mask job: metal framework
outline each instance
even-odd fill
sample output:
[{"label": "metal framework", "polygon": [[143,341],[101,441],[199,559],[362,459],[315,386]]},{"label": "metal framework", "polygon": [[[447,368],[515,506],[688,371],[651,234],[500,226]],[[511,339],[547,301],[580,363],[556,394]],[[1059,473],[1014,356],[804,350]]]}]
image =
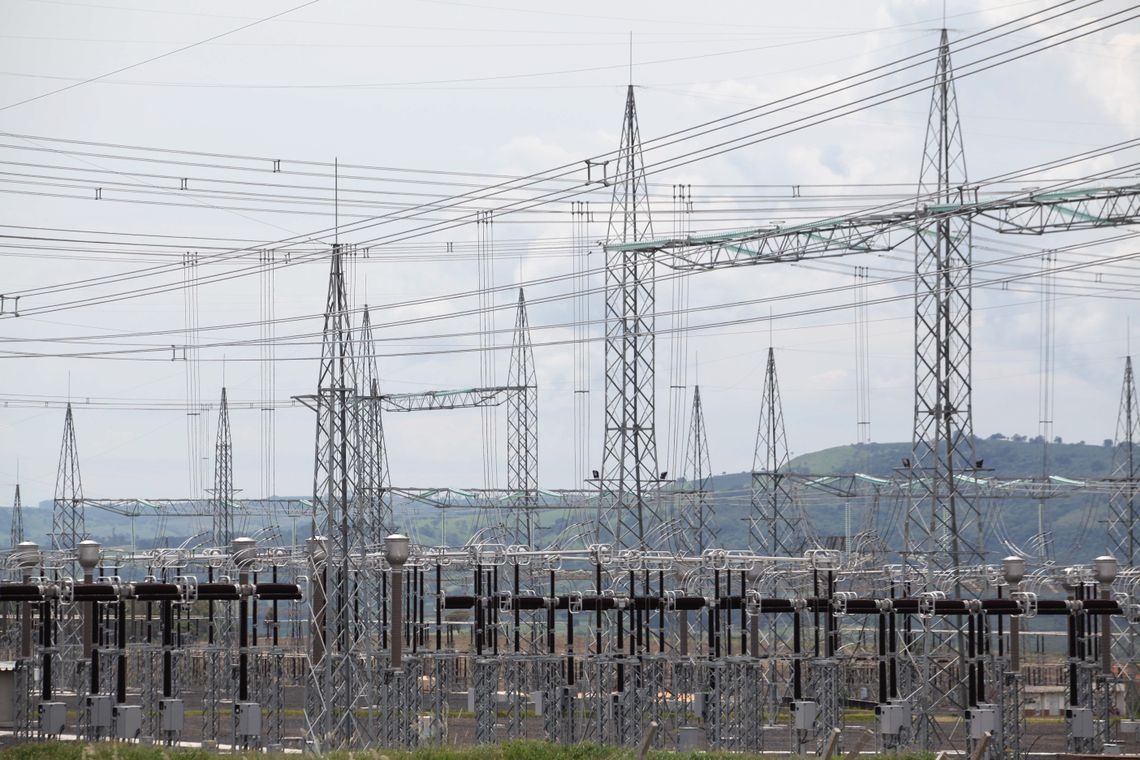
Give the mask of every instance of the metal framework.
[{"label": "metal framework", "polygon": [[332,254],[322,339],[322,354],[316,395],[303,399],[317,414],[313,507],[314,536],[321,537],[321,554],[313,553],[312,576],[321,587],[321,597],[313,602],[311,672],[306,691],[306,718],[315,747],[325,751],[354,744],[367,736],[367,723],[359,713],[368,705],[365,696],[366,679],[359,663],[370,643],[363,637],[364,628],[356,624],[354,599],[371,599],[366,586],[364,559],[369,537],[360,509],[356,509],[359,406],[357,396],[357,375],[342,248],[335,244]]},{"label": "metal framework", "polygon": [[749,523],[749,543],[754,550],[772,555],[797,556],[802,552],[806,541],[804,519],[793,490],[793,482],[786,473],[789,456],[773,348],[769,347],[768,352],[751,481],[751,511]]},{"label": "metal framework", "polygon": [[[982,521],[976,497],[963,488],[960,475],[972,476],[977,470],[973,440],[971,360],[971,239],[969,219],[949,216],[916,228],[915,331],[915,396],[912,458],[908,466],[925,492],[908,508],[906,553],[909,561],[921,560],[930,574],[982,562]],[[962,202],[967,179],[947,33],[943,29],[919,183],[919,203],[949,204]]]},{"label": "metal framework", "polygon": [[908,209],[865,215],[853,215],[794,225],[759,227],[724,233],[702,234],[629,243],[606,243],[607,251],[653,253],[662,264],[677,270],[707,270],[793,262],[840,255],[892,251],[914,240],[918,230],[949,219],[987,220],[1001,233],[1030,235],[1105,228],[1140,223],[1140,184],[1126,184],[1110,187],[1077,187],[1048,192],[1022,191],[987,200],[971,200],[965,196],[956,201],[938,204],[921,203]]},{"label": "metal framework", "polygon": [[15,486],[10,525],[9,547],[14,548],[24,540],[23,512],[19,482]]},{"label": "metal framework", "polygon": [[357,485],[357,494],[361,503],[359,508],[363,513],[368,535],[374,537],[386,536],[394,530],[390,474],[382,416],[383,398],[380,393],[378,369],[369,308],[365,305],[362,316],[358,362],[360,377],[357,387],[361,390],[357,449],[359,453],[358,463],[360,468]]},{"label": "metal framework", "polygon": [[[84,498],[76,500],[81,507],[97,509],[125,517],[197,517],[214,518],[216,499],[159,498],[128,497],[124,498]],[[231,516],[260,516],[265,517],[274,516],[303,517],[312,518],[312,501],[308,499],[284,498],[269,498],[233,498],[230,502]]]},{"label": "metal framework", "polygon": [[[1137,523],[1137,500],[1140,490],[1140,457],[1136,449],[1140,436],[1140,397],[1138,397],[1131,356],[1126,356],[1113,452],[1114,465],[1110,478],[1114,486],[1110,497],[1107,529],[1108,549],[1127,568],[1136,568],[1140,559],[1140,527]],[[1140,687],[1137,682],[1140,631],[1133,615],[1113,622],[1117,633],[1113,652],[1115,659],[1122,667],[1121,677],[1125,691],[1125,709],[1127,717],[1135,719],[1140,712]]]},{"label": "metal framework", "polygon": [[380,405],[384,412],[407,412],[474,408],[497,407],[507,402],[513,395],[528,390],[523,386],[508,385],[480,388],[470,388],[450,390],[436,390],[402,394],[385,394],[379,396]]},{"label": "metal framework", "polygon": [[532,522],[535,508],[539,505],[538,481],[538,385],[524,294],[520,288],[519,293],[507,386],[518,389],[507,398],[507,489],[513,494],[511,508],[514,543],[529,546],[534,546],[534,527]]},{"label": "metal framework", "polygon": [[228,547],[231,540],[236,536],[234,528],[233,503],[235,494],[233,480],[232,443],[226,388],[222,387],[218,418],[218,429],[215,448],[214,485],[211,502],[213,515],[212,530],[212,539],[214,547]]},{"label": "metal framework", "polygon": [[57,550],[72,549],[85,537],[85,528],[82,481],[80,472],[72,408],[68,403],[65,415],[65,421],[53,503],[52,547]]},{"label": "metal framework", "polygon": [[613,191],[607,238],[605,268],[605,404],[604,437],[600,486],[611,502],[599,516],[598,533],[600,541],[613,543],[622,548],[649,548],[653,540],[649,533],[663,522],[655,501],[659,485],[655,428],[655,313],[654,256],[647,250],[622,247],[653,237],[633,85],[628,86],[621,141],[612,181]]},{"label": "metal framework", "polygon": [[695,385],[694,389],[689,431],[686,441],[685,466],[679,488],[678,526],[675,544],[680,551],[699,555],[719,545],[713,498],[710,493],[712,485],[712,471],[702,404],[700,394],[700,385]]}]

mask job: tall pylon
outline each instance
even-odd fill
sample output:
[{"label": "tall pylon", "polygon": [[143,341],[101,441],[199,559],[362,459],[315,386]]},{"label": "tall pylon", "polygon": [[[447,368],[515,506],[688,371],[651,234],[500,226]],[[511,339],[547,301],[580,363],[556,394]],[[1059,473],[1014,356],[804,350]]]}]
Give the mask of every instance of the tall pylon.
[{"label": "tall pylon", "polygon": [[699,384],[694,386],[693,401],[685,452],[684,483],[679,506],[677,542],[679,550],[688,555],[699,555],[708,549],[719,546],[714,505],[711,497],[712,481],[712,470]]},{"label": "tall pylon", "polygon": [[[903,556],[911,593],[941,590],[960,599],[962,595],[961,568],[985,562],[979,498],[960,479],[977,473],[972,421],[971,336],[971,225],[967,217],[951,216],[922,224],[916,229],[915,288],[915,393],[912,455],[905,463],[910,480]],[[960,711],[970,706],[963,665],[966,650],[965,622],[950,619],[945,630],[936,634],[928,630],[903,644],[909,662],[917,663],[917,672],[904,674],[902,681],[912,683],[915,721],[913,737],[920,748],[933,749],[942,730],[932,717],[938,711]],[[969,194],[965,158],[947,30],[941,31],[916,202],[920,206],[966,202]],[[936,588],[935,579],[951,577],[950,588]],[[967,749],[972,752],[974,739],[967,739]]]},{"label": "tall pylon", "polygon": [[24,534],[20,485],[16,483],[10,525],[10,548],[14,548],[24,540]]},{"label": "tall pylon", "polygon": [[218,429],[215,448],[213,501],[211,505],[213,546],[228,549],[231,540],[235,537],[233,515],[234,492],[231,430],[228,409],[227,390],[222,387],[218,418]]},{"label": "tall pylon", "polygon": [[53,505],[52,548],[56,550],[65,550],[74,551],[79,542],[86,538],[82,483],[79,463],[72,407],[69,401],[66,408],[65,420]]},{"label": "tall pylon", "polygon": [[[972,422],[971,335],[971,224],[966,216],[949,216],[921,225],[916,232],[915,327],[915,403],[911,471],[917,488],[909,506],[906,533],[908,561],[923,564],[928,577],[983,562],[982,524],[977,498],[963,488],[959,476],[977,472]],[[920,175],[917,203],[921,205],[960,203],[968,199],[966,166],[947,31],[942,29]]]},{"label": "tall pylon", "polygon": [[751,479],[751,514],[749,524],[749,539],[752,550],[772,556],[799,556],[802,552],[807,538],[802,511],[797,503],[788,472],[789,455],[773,347],[769,346]]},{"label": "tall pylon", "polygon": [[538,395],[537,378],[525,301],[524,290],[519,288],[508,380],[508,385],[518,389],[507,398],[507,487],[510,494],[511,516],[515,543],[533,546],[534,536],[534,511],[538,505]]},{"label": "tall pylon", "polygon": [[[64,429],[53,503],[52,550],[63,553],[65,557],[59,565],[63,574],[74,578],[80,574],[77,559],[78,543],[86,538],[82,484],[72,409],[70,401],[66,408]],[[82,656],[82,617],[77,604],[61,604],[58,613],[57,657],[60,668],[61,681],[68,688],[83,688],[86,682],[83,676],[85,665]]]},{"label": "tall pylon", "polygon": [[[209,646],[207,652],[206,686],[211,698],[204,700],[203,737],[217,742],[220,737],[221,713],[219,707],[223,700],[232,697],[233,680],[229,676],[233,662],[231,652],[234,642],[234,612],[230,603],[210,601],[208,608],[209,630]],[[214,478],[210,507],[212,519],[211,534],[213,546],[227,553],[233,538],[237,537],[234,522],[233,509],[235,494],[233,479],[232,439],[228,408],[227,389],[223,386],[220,399],[214,463]]]},{"label": "tall pylon", "polygon": [[[1137,394],[1131,356],[1126,356],[1113,454],[1113,468],[1110,480],[1113,490],[1110,497],[1107,530],[1107,546],[1109,553],[1116,557],[1122,568],[1135,568],[1140,560],[1140,532],[1137,523],[1138,494],[1140,494],[1140,451],[1137,447],[1140,442],[1140,398]],[[1113,659],[1125,669],[1121,674],[1125,687],[1125,717],[1133,718],[1140,713],[1140,689],[1137,684],[1140,627],[1125,618],[1112,620],[1117,635],[1113,637]]]},{"label": "tall pylon", "polygon": [[357,375],[341,244],[335,244],[332,253],[322,337],[322,354],[316,395],[304,398],[317,415],[313,508],[314,536],[324,539],[313,544],[311,573],[320,586],[313,603],[310,656],[310,674],[306,695],[306,720],[311,740],[324,752],[357,743],[368,745],[367,723],[359,714],[368,707],[366,678],[361,662],[367,643],[355,618],[354,598],[368,599],[372,596],[358,586],[364,579],[364,548],[367,535],[358,510],[353,509],[358,474],[356,445],[359,407],[356,388]]},{"label": "tall pylon", "polygon": [[1122,567],[1136,567],[1140,560],[1140,527],[1137,523],[1137,498],[1140,491],[1140,451],[1136,448],[1140,440],[1140,399],[1137,394],[1131,356],[1126,356],[1113,454],[1113,468],[1111,478],[1113,489],[1110,499],[1107,529],[1109,551],[1120,563]]},{"label": "tall pylon", "polygon": [[357,385],[360,393],[358,439],[358,496],[361,519],[369,536],[374,542],[396,530],[392,509],[390,474],[382,416],[378,365],[369,308],[364,305],[360,331],[358,360],[359,378]]},{"label": "tall pylon", "polygon": [[[651,548],[650,531],[662,525],[657,503],[659,486],[655,429],[655,310],[654,259],[651,253],[607,249],[605,271],[605,424],[601,487],[609,503],[599,522],[599,541],[613,543],[619,548]],[[612,179],[613,191],[606,244],[635,242],[653,237],[633,85],[628,88],[620,147]]]}]

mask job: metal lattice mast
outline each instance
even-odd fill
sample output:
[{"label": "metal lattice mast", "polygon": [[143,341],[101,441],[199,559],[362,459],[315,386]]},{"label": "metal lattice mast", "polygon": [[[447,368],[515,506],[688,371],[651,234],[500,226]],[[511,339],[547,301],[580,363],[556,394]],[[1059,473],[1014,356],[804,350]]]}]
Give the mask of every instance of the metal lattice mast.
[{"label": "metal lattice mast", "polygon": [[[86,538],[82,486],[72,408],[69,401],[66,409],[64,429],[53,504],[52,549],[67,553],[67,559],[60,563],[63,574],[75,578],[79,572],[76,553],[79,542]],[[58,613],[58,652],[61,682],[69,687],[84,687],[82,653],[82,618],[76,604],[61,604]]]},{"label": "metal lattice mast", "polygon": [[691,555],[700,555],[707,549],[718,546],[718,537],[714,517],[714,505],[710,497],[712,471],[699,385],[694,388],[693,402],[688,436],[686,442],[685,464],[683,474],[684,484],[680,502],[678,542],[681,550]]},{"label": "metal lattice mast", "polygon": [[[904,562],[917,570],[909,577],[923,577],[926,591],[942,590],[955,597],[962,597],[961,567],[984,563],[982,524],[977,496],[965,487],[959,477],[976,473],[972,420],[971,339],[971,223],[965,216],[947,216],[916,228],[915,331],[915,403],[908,511],[904,531]],[[922,160],[917,201],[918,206],[967,202],[967,175],[947,31],[942,29]],[[908,647],[918,663],[914,709],[916,717],[915,737],[920,748],[932,749],[941,730],[933,717],[935,712],[968,708],[968,693],[963,675],[963,656],[966,651],[965,621],[950,619],[939,633],[927,627]],[[952,578],[949,588],[936,589],[935,578],[946,573]]]},{"label": "metal lattice mast", "polygon": [[[976,498],[962,488],[958,477],[976,471],[972,421],[971,342],[971,225],[968,219],[956,215],[918,226],[916,235],[915,388],[914,429],[911,464],[918,491],[908,509],[908,551],[914,559],[923,558],[930,574],[983,562],[982,525]],[[918,203],[923,206],[967,201],[967,175],[947,33],[943,29],[920,173]]]},{"label": "metal lattice mast", "polygon": [[[603,450],[602,488],[611,501],[599,524],[599,538],[625,548],[647,548],[649,541],[647,534],[661,524],[656,502],[658,482],[655,419],[654,344],[655,316],[654,257],[645,251],[614,251],[606,249],[605,317],[606,321],[605,362],[605,434]],[[607,238],[607,243],[629,243],[653,237],[633,87],[629,85],[621,141],[612,182],[614,187]]]},{"label": "metal lattice mast", "polygon": [[21,495],[20,490],[20,485],[16,483],[11,517],[10,530],[10,547],[14,548],[24,540],[24,536]]},{"label": "metal lattice mast", "polygon": [[[223,703],[233,697],[233,681],[230,677],[232,662],[234,610],[230,602],[210,601],[209,606],[209,644],[206,654],[206,691],[203,695],[204,720],[203,725],[203,737],[215,741],[219,740]],[[222,387],[220,402],[214,464],[214,482],[209,506],[212,522],[212,544],[224,552],[230,551],[230,543],[237,535],[233,519],[235,493],[233,481],[232,440],[226,387]]]},{"label": "metal lattice mast", "polygon": [[344,253],[340,245],[333,248],[322,338],[322,351],[317,394],[306,399],[317,415],[314,479],[313,518],[316,534],[325,538],[323,563],[314,562],[313,575],[323,577],[321,601],[314,602],[309,690],[306,702],[306,717],[313,741],[324,751],[358,742],[367,743],[366,725],[358,711],[366,708],[364,671],[357,665],[362,648],[358,637],[362,630],[353,622],[354,600],[362,570],[366,534],[353,507],[358,472],[356,466],[357,414],[356,371],[343,264]]},{"label": "metal lattice mast", "polygon": [[802,553],[805,542],[805,528],[802,513],[796,501],[787,471],[789,456],[773,347],[769,347],[751,482],[751,512],[749,541],[753,549],[770,555],[797,556]]},{"label": "metal lattice mast", "polygon": [[514,538],[515,543],[533,546],[533,524],[534,510],[538,505],[538,468],[537,411],[538,395],[536,371],[526,309],[524,291],[520,287],[507,385],[517,388],[507,399],[507,468],[507,488],[511,495]]},{"label": "metal lattice mast", "polygon": [[1137,493],[1140,480],[1140,453],[1135,449],[1140,435],[1140,399],[1137,394],[1131,356],[1126,357],[1113,456],[1114,461],[1111,479],[1115,486],[1110,499],[1110,510],[1107,528],[1109,551],[1116,557],[1123,567],[1135,567],[1140,556],[1140,536],[1137,531]]},{"label": "metal lattice mast", "polygon": [[78,457],[72,407],[69,401],[66,409],[64,430],[58,467],[53,507],[52,548],[56,550],[73,550],[85,537],[85,525],[81,476]]},{"label": "metal lattice mast", "polygon": [[363,311],[359,342],[358,367],[360,375],[357,385],[361,394],[359,417],[359,478],[357,484],[363,523],[367,526],[367,534],[376,541],[394,531],[390,477],[380,398],[379,375],[369,309],[366,304]]},{"label": "metal lattice mast", "polygon": [[[1140,457],[1137,445],[1140,434],[1140,398],[1138,398],[1131,357],[1126,357],[1114,447],[1114,464],[1111,477],[1113,488],[1110,498],[1107,534],[1109,552],[1117,558],[1123,568],[1135,568],[1140,557],[1140,536],[1137,529],[1137,499],[1140,482]],[[1125,709],[1128,717],[1135,717],[1140,711],[1140,690],[1136,684],[1138,627],[1126,619],[1116,619],[1113,624],[1118,634],[1113,638],[1114,659],[1125,668],[1122,679],[1125,686]]]},{"label": "metal lattice mast", "polygon": [[212,536],[214,546],[228,549],[231,539],[235,537],[232,509],[234,497],[231,432],[228,409],[227,392],[223,386],[221,396],[218,419],[218,430],[216,439],[213,502],[211,509],[213,515]]}]

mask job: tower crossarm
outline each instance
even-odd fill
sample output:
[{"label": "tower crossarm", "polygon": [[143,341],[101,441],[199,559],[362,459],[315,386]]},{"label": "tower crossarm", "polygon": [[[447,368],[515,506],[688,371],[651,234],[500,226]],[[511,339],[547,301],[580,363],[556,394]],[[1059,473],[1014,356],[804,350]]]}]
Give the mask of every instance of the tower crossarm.
[{"label": "tower crossarm", "polygon": [[982,211],[981,215],[998,221],[998,232],[1010,234],[1040,234],[1048,232],[1078,230],[1140,223],[1140,185],[1130,185],[1122,187],[1090,189],[1035,195],[1020,203],[1006,205],[990,211]]},{"label": "tower crossarm", "polygon": [[[208,517],[213,515],[216,505],[213,499],[154,498],[84,498],[80,501],[84,506],[127,517]],[[311,500],[277,498],[271,499],[242,499],[234,498],[228,504],[234,514],[250,516],[272,516],[276,515],[301,516],[308,515],[312,508]]]},{"label": "tower crossarm", "polygon": [[490,407],[500,406],[507,401],[512,394],[524,392],[528,386],[493,386],[475,388],[448,390],[439,390],[402,394],[386,394],[379,396],[382,409],[387,412],[405,412]]},{"label": "tower crossarm", "polygon": [[[509,507],[517,495],[512,489],[480,489],[403,487],[393,486],[392,495],[415,503],[442,509],[489,509]],[[599,502],[599,492],[595,489],[538,489],[534,509],[545,510],[597,510]]]},{"label": "tower crossarm", "polygon": [[660,262],[676,270],[701,270],[776,263],[891,250],[911,240],[917,231],[941,219],[980,217],[996,221],[999,233],[1036,234],[1134,224],[1140,221],[1140,185],[1134,184],[1112,187],[1075,189],[1044,193],[1024,193],[1003,198],[920,206],[895,212],[839,217],[789,226],[770,226],[707,234],[605,245],[608,251],[652,252]]}]

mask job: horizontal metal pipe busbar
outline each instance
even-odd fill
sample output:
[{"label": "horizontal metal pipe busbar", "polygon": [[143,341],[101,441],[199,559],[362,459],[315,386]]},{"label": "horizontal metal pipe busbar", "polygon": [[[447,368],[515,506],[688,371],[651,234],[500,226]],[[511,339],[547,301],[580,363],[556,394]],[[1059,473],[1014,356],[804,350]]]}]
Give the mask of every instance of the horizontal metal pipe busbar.
[{"label": "horizontal metal pipe busbar", "polygon": [[267,601],[300,601],[303,597],[300,587],[296,584],[282,583],[260,583],[254,585],[254,595],[259,599]]},{"label": "horizontal metal pipe busbar", "polygon": [[0,601],[41,601],[44,597],[44,590],[42,586],[37,584],[23,584],[14,583],[0,585]]},{"label": "horizontal metal pipe busbar", "polygon": [[182,596],[182,590],[178,584],[166,583],[144,582],[133,584],[134,598],[144,601],[179,600]]}]

